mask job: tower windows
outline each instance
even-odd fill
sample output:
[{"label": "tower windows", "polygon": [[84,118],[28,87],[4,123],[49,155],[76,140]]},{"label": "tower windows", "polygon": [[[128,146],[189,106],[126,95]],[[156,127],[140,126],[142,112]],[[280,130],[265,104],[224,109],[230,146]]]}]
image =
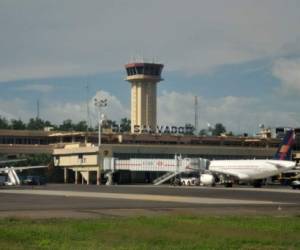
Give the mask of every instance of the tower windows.
[{"label": "tower windows", "polygon": [[127,68],[126,67],[126,71],[128,76],[137,75],[144,75],[155,76],[159,76],[161,75],[162,67],[161,65],[146,64],[145,62],[145,64],[131,65]]}]

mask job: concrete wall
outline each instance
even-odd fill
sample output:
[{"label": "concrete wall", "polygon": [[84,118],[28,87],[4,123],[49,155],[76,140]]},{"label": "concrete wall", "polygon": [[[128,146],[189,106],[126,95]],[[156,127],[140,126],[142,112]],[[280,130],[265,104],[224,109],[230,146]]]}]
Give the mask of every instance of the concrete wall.
[{"label": "concrete wall", "polygon": [[53,152],[54,146],[52,145],[29,145],[9,144],[0,144],[0,153],[3,154],[11,155],[18,154],[41,154],[43,153],[48,154],[52,154]]},{"label": "concrete wall", "polygon": [[93,166],[98,165],[98,159],[97,154],[92,154],[94,155],[88,154],[90,155],[82,154],[76,154],[72,155],[64,155],[58,156],[58,155],[54,157],[55,165],[58,166],[64,167],[73,166],[73,167],[78,166]]}]

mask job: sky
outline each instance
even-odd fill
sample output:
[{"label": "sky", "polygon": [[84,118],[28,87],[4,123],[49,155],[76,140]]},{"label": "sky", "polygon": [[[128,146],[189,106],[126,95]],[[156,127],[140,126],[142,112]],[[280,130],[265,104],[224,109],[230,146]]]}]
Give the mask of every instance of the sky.
[{"label": "sky", "polygon": [[246,1],[234,0],[154,0],[150,1],[138,0],[80,0],[0,0],[0,115],[10,119],[20,119],[26,120],[37,115],[37,101],[39,101],[40,118],[57,123],[69,118],[75,121],[88,120],[94,125],[96,121],[96,111],[94,105],[94,98],[108,98],[108,106],[105,110],[107,118],[118,121],[124,117],[130,117],[130,85],[124,79],[125,75],[124,64],[138,60],[153,61],[164,64],[162,76],[165,80],[158,84],[158,125],[183,125],[187,123],[194,123],[194,96],[198,96],[199,122],[199,129],[206,128],[208,124],[223,123],[227,129],[236,133],[256,133],[259,129],[259,123],[269,127],[285,126],[300,127],[300,111],[299,107],[300,87],[300,0],[251,0]]}]

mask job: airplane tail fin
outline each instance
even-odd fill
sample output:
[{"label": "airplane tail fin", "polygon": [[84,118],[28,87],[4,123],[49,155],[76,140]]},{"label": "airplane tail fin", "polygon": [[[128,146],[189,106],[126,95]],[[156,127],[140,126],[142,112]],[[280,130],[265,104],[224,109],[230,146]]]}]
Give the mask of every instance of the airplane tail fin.
[{"label": "airplane tail fin", "polygon": [[274,154],[274,159],[281,160],[289,160],[291,159],[291,155],[292,147],[294,143],[295,139],[294,130],[287,130],[283,140],[278,149],[275,155]]}]

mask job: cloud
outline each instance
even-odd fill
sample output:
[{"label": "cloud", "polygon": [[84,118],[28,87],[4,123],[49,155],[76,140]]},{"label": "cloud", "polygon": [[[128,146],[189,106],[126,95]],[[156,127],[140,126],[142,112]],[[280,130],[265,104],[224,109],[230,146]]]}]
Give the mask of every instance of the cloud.
[{"label": "cloud", "polygon": [[[224,124],[228,131],[233,131],[236,133],[242,133],[246,132],[253,134],[258,131],[258,125],[262,124],[273,127],[282,126],[299,126],[300,119],[297,111],[276,110],[271,106],[265,106],[264,101],[257,98],[237,96],[228,96],[216,98],[209,98],[201,96],[198,96],[198,107],[199,129],[207,128],[207,123],[214,124],[219,123],[219,122]],[[164,92],[163,95],[158,98],[158,124],[165,125],[183,125],[187,123],[194,124],[195,110],[194,101],[195,95],[192,93],[180,93],[172,91],[174,92]]]},{"label": "cloud", "polygon": [[[98,91],[88,102],[69,101],[68,102],[58,101],[53,102],[46,99],[40,102],[40,116],[42,119],[51,121],[52,123],[59,124],[66,119],[70,119],[75,122],[83,120],[88,120],[88,109],[90,113],[88,124],[90,121],[92,126],[96,125],[98,118],[98,110],[96,110],[94,103],[95,98],[108,100],[108,104],[106,108],[103,108],[102,112],[106,115],[107,119],[114,120],[118,122],[125,117],[129,117],[129,111],[128,107],[124,106],[118,98],[110,93],[105,91]],[[16,119],[20,118],[26,122],[30,118],[36,117],[36,113],[29,112],[32,105],[29,99],[15,98],[16,99],[6,100],[0,99],[0,115],[8,119]],[[87,102],[89,104],[87,109]]]},{"label": "cloud", "polygon": [[21,87],[16,88],[21,91],[33,91],[37,92],[46,93],[53,91],[53,89],[54,89],[52,85],[46,84],[28,84]]},{"label": "cloud", "polygon": [[[107,107],[101,109],[101,113],[105,114],[107,119],[114,120],[118,122],[122,118],[129,117],[129,110],[122,104],[118,98],[108,92],[104,91],[99,91],[87,102],[56,102],[43,108],[43,115],[46,119],[58,124],[67,119],[71,119],[75,122],[86,120],[90,124],[94,126],[97,122],[98,118],[98,112],[94,104],[94,99],[107,99],[108,103]],[[89,118],[87,117],[89,112]]]},{"label": "cloud", "polygon": [[98,111],[94,104],[94,100],[96,99],[101,100],[107,99],[107,107],[101,109],[101,113],[102,112],[106,115],[107,119],[118,121],[125,117],[130,117],[130,110],[125,106],[121,102],[117,97],[105,91],[98,91],[92,99],[90,100],[89,105],[90,109],[92,112],[93,117],[97,117],[97,113]]},{"label": "cloud", "polygon": [[48,63],[33,63],[30,65],[19,65],[9,66],[9,65],[1,67],[0,72],[1,76],[0,81],[12,81],[22,79],[22,80],[38,78],[44,78],[56,76],[57,77],[67,75],[77,75],[80,68],[80,66],[67,63],[62,63],[64,62],[57,61],[52,63],[54,64]]},{"label": "cloud", "polygon": [[19,119],[26,120],[30,117],[34,117],[36,115],[33,115],[30,111],[30,109],[27,101],[23,99],[19,98],[12,98],[8,100],[4,100],[0,99],[0,116],[4,117],[7,119]]},{"label": "cloud", "polygon": [[134,55],[139,54],[149,58],[156,57],[167,65],[167,70],[180,70],[192,74],[197,74],[209,71],[221,65],[241,63],[246,61],[300,52],[299,40],[300,32],[298,25],[299,21],[299,2],[294,0],[285,0],[247,1],[233,0],[223,1],[169,0],[161,1],[157,0],[149,1],[134,0],[114,1],[103,1],[88,0],[83,2],[78,0],[44,1],[29,0],[25,2],[7,1],[0,1],[0,28],[1,32],[0,49],[0,82],[23,79],[81,75],[120,70],[124,64]]},{"label": "cloud", "polygon": [[297,58],[289,59],[282,58],[275,61],[272,68],[272,73],[275,77],[279,79],[281,84],[281,89],[279,90],[285,93],[291,93],[295,94],[295,91],[298,92],[298,96],[300,93],[300,58]]},{"label": "cloud", "polygon": [[[252,129],[251,127],[257,124],[249,124],[250,116],[253,116],[253,111],[250,110],[256,105],[257,100],[252,98],[228,96],[214,99],[206,98],[202,96],[198,96],[198,118],[199,128],[206,128],[207,123],[214,124],[220,122],[224,124],[229,130],[240,131],[244,128],[247,130]],[[158,102],[158,123],[174,125],[183,125],[187,123],[195,124],[195,106],[194,101],[195,95],[191,93],[164,92],[162,96],[159,97]]]},{"label": "cloud", "polygon": [[[273,127],[280,126],[286,126],[299,127],[300,121],[299,111],[297,109],[297,105],[294,109],[276,109],[271,105],[265,105],[264,101],[255,97],[229,96],[213,98],[198,96],[198,107],[199,129],[206,128],[208,123],[213,124],[220,122],[224,124],[228,131],[239,133],[247,132],[253,134],[259,130],[258,125],[262,124]],[[194,102],[195,94],[190,92],[181,93],[174,91],[169,92],[165,91],[158,98],[158,125],[175,125],[179,126],[188,123],[194,124],[195,111]],[[68,102],[58,101],[53,102],[44,100],[40,105],[40,114],[42,119],[49,120],[54,123],[59,124],[64,120],[71,119],[75,122],[82,120],[87,120],[87,102],[69,101]],[[115,96],[109,92],[105,91],[98,91],[88,102],[92,126],[96,125],[98,117],[94,102],[95,98],[108,100],[108,106],[102,110],[107,118],[119,122],[121,118],[127,117],[130,118],[130,107],[126,106]],[[28,99],[15,98],[10,100],[0,100],[0,115],[10,119],[14,118],[16,119],[20,118],[26,121],[30,118],[37,115],[29,110],[32,105]],[[275,100],[280,103],[282,100]]]}]

